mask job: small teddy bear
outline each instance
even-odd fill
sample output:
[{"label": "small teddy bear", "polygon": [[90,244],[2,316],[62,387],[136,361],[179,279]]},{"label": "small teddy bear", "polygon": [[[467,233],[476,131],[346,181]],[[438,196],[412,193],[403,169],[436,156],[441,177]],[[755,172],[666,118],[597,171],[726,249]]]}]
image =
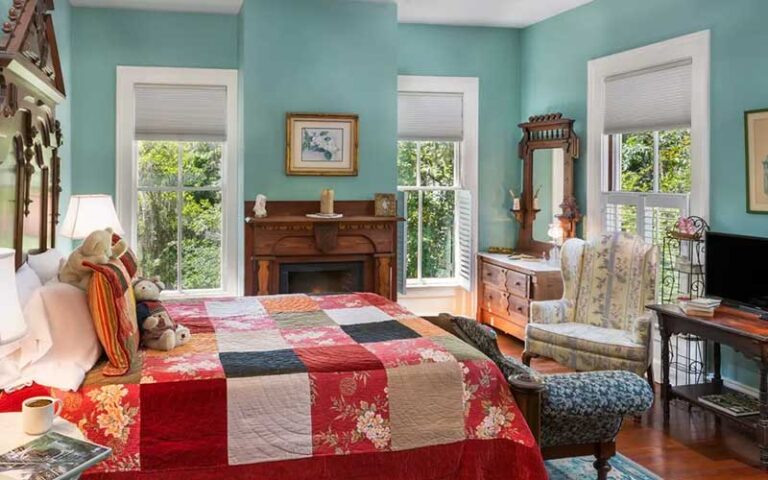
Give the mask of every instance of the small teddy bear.
[{"label": "small teddy bear", "polygon": [[165,308],[159,300],[161,291],[166,287],[158,276],[148,278],[138,278],[134,280],[133,285],[134,293],[137,303],[136,309],[142,344],[150,349],[168,351],[187,343],[191,338],[191,333],[188,328],[173,321]]},{"label": "small teddy bear", "polygon": [[83,265],[84,261],[100,265],[107,264],[110,260],[120,258],[128,249],[127,243],[121,239],[113,245],[112,240],[113,231],[110,227],[103,230],[97,230],[88,235],[81,245],[72,252],[59,272],[58,278],[61,282],[71,284],[86,291],[93,271]]}]

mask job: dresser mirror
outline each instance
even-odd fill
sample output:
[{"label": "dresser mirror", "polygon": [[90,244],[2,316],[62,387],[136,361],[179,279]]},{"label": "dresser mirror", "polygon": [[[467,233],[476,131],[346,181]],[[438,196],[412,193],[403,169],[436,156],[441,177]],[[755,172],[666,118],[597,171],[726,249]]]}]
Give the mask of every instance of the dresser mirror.
[{"label": "dresser mirror", "polygon": [[573,119],[562,118],[562,114],[558,113],[531,117],[528,122],[519,125],[523,132],[523,137],[519,146],[519,155],[522,161],[522,183],[518,200],[513,202],[513,214],[520,225],[516,250],[525,253],[539,257],[546,256],[555,244],[575,236],[576,225],[582,216],[577,205],[573,191],[573,160],[579,156],[579,138],[573,131]]},{"label": "dresser mirror", "polygon": [[563,179],[564,153],[563,149],[542,149],[533,151],[533,179],[532,186],[534,194],[533,208],[536,213],[533,224],[533,240],[541,242],[551,242],[550,231],[550,226],[554,222],[558,222],[555,216],[560,214],[560,205],[564,199],[563,188]]}]

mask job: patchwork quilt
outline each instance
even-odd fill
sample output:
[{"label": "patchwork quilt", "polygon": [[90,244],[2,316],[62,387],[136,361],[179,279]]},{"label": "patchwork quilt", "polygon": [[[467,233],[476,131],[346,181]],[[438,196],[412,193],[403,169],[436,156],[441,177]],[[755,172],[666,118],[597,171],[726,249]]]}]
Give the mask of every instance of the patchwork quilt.
[{"label": "patchwork quilt", "polygon": [[[127,479],[209,478],[288,479],[546,479],[541,455],[500,371],[487,357],[450,334],[374,293],[325,296],[294,295],[167,302],[166,307],[175,321],[191,328],[192,342],[168,353],[142,349],[129,373],[121,377],[102,376],[103,365],[92,370],[79,392],[51,392],[64,400],[63,417],[77,425],[89,440],[112,447],[113,456],[85,474],[84,478]],[[28,388],[26,396],[40,393]]]}]

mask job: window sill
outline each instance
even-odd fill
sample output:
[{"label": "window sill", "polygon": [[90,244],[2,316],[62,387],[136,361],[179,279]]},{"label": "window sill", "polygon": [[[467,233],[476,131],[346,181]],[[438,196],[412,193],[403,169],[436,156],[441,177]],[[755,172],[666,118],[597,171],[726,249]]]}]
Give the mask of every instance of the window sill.
[{"label": "window sill", "polygon": [[407,285],[405,295],[400,295],[399,298],[408,299],[423,299],[427,298],[431,299],[438,298],[453,298],[462,287],[459,284],[455,283],[435,284],[423,284]]},{"label": "window sill", "polygon": [[441,279],[419,280],[410,280],[406,282],[406,289],[434,288],[449,287],[460,287],[461,283],[456,278],[451,278],[449,279]]},{"label": "window sill", "polygon": [[231,298],[236,296],[235,294],[221,290],[200,290],[196,291],[183,292],[177,291],[165,291],[161,293],[160,300],[164,301],[175,300],[203,299],[212,298]]}]

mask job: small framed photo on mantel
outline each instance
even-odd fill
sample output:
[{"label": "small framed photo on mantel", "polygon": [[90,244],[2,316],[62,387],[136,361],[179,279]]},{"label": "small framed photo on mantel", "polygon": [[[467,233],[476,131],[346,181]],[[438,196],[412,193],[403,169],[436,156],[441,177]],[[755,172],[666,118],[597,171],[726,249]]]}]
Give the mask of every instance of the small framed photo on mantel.
[{"label": "small framed photo on mantel", "polygon": [[747,178],[747,212],[752,213],[768,214],[768,109],[749,111],[745,113]]},{"label": "small framed photo on mantel", "polygon": [[330,114],[288,113],[286,119],[286,175],[322,176],[358,176],[358,116],[353,114]]}]

